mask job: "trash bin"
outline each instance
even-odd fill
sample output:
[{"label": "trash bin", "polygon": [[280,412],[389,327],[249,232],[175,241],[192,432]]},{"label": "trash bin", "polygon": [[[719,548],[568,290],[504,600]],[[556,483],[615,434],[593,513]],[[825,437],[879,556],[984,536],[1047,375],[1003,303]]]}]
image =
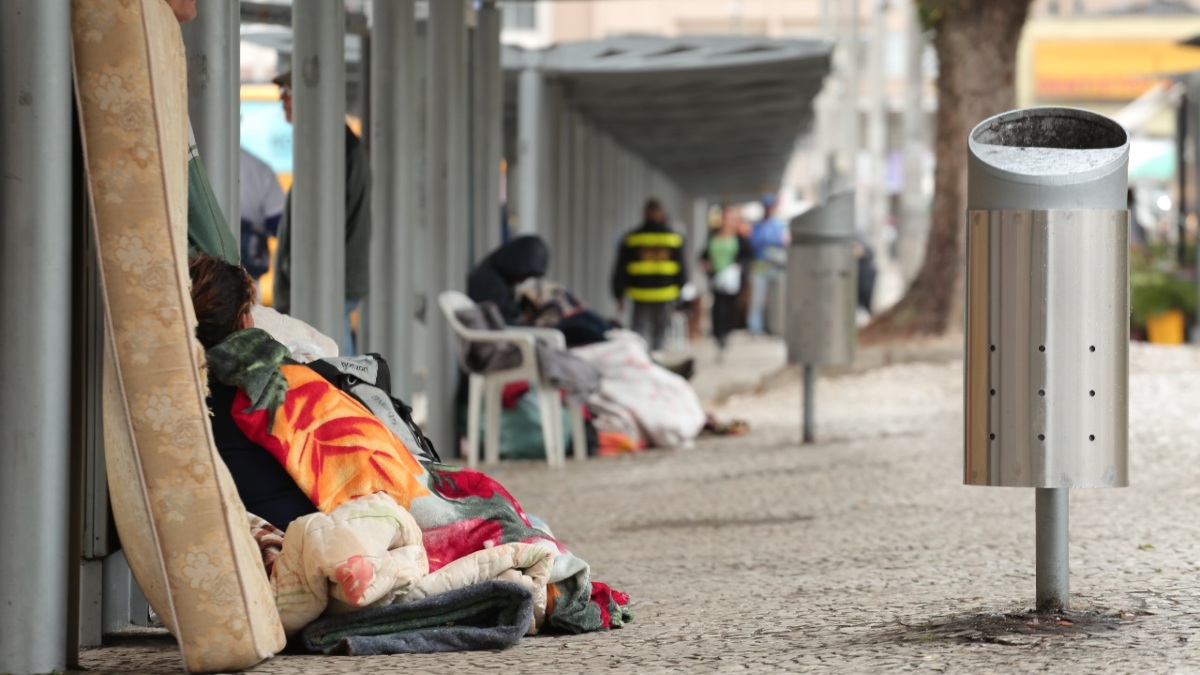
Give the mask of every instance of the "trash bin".
[{"label": "trash bin", "polygon": [[965,484],[1059,489],[1127,486],[1128,274],[1126,190],[1129,143],[1126,131],[1113,120],[1090,112],[1066,108],[1032,108],[1002,114],[978,124],[968,138],[968,198],[965,407]]},{"label": "trash bin", "polygon": [[856,315],[857,293],[857,262],[854,255],[854,191],[848,190],[833,194],[826,202],[793,218],[790,223],[792,246],[788,258],[787,274],[789,307],[787,329],[788,362],[815,365],[845,365],[853,362],[857,337]]}]

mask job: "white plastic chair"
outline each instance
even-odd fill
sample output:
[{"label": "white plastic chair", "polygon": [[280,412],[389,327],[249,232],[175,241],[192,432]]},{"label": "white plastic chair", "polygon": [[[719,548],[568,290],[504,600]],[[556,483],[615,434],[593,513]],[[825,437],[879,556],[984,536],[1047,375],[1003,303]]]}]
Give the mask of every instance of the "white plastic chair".
[{"label": "white plastic chair", "polygon": [[[561,466],[566,459],[562,439],[562,406],[558,389],[545,382],[539,370],[535,349],[536,339],[540,338],[553,348],[565,350],[566,342],[562,332],[555,329],[511,326],[501,330],[480,330],[467,328],[456,316],[457,310],[473,308],[476,304],[462,292],[446,291],[438,295],[439,304],[454,333],[466,343],[511,343],[517,346],[522,356],[520,365],[510,369],[483,374],[469,373],[467,466],[476,467],[479,457],[479,432],[481,403],[486,409],[486,463],[499,462],[500,410],[503,387],[511,382],[530,381],[538,383],[537,395],[547,462],[552,466]],[[587,452],[587,442],[581,405],[572,405],[568,410],[572,433],[572,442],[575,459],[585,459]]]}]

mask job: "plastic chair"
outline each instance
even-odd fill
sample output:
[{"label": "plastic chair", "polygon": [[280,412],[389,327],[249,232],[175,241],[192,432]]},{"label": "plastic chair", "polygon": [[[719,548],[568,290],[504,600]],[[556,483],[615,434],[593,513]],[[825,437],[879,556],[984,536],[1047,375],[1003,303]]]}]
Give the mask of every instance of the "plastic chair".
[{"label": "plastic chair", "polygon": [[[562,332],[555,329],[526,327],[508,327],[502,330],[480,330],[467,328],[457,317],[457,310],[473,308],[476,304],[462,292],[446,291],[438,295],[439,305],[456,336],[466,343],[512,343],[520,349],[521,365],[502,371],[469,374],[467,466],[476,467],[479,457],[480,406],[486,407],[486,463],[499,462],[500,406],[504,386],[512,382],[529,381],[538,383],[537,395],[547,462],[552,466],[561,466],[566,459],[562,439],[562,405],[558,389],[544,381],[539,370],[535,347],[538,337],[555,349],[566,350],[566,342]],[[568,410],[571,426],[574,455],[577,460],[587,457],[587,443],[581,405],[571,405]]]}]

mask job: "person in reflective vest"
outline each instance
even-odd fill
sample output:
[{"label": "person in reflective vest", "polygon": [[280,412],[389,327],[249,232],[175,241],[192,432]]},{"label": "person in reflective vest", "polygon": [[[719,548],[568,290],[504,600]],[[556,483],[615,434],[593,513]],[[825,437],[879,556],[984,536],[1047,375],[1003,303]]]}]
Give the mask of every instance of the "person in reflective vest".
[{"label": "person in reflective vest", "polygon": [[670,227],[665,210],[657,199],[651,198],[645,203],[643,223],[625,235],[621,243],[611,282],[612,292],[620,311],[624,312],[624,300],[626,296],[633,301],[632,329],[644,338],[653,350],[662,349],[674,305],[688,279],[684,237]]}]

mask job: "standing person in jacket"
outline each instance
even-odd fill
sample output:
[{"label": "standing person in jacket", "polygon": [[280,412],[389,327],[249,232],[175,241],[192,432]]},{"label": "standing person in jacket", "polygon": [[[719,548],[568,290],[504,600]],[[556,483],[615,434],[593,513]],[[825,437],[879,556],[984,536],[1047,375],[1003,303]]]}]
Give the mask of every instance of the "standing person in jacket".
[{"label": "standing person in jacket", "polygon": [[750,241],[753,251],[753,261],[751,271],[751,300],[746,326],[752,335],[764,335],[764,314],[768,297],[772,287],[778,287],[786,271],[787,249],[791,242],[790,232],[787,225],[774,216],[778,201],[774,195],[764,195],[761,200],[763,211],[763,218],[753,226]]},{"label": "standing person in jacket", "polygon": [[269,270],[271,254],[268,247],[269,238],[278,236],[279,225],[285,205],[285,197],[275,172],[261,159],[241,147],[240,178],[241,258],[243,267],[256,282]]},{"label": "standing person in jacket", "polygon": [[475,303],[494,302],[508,325],[521,325],[525,323],[522,311],[518,304],[516,286],[527,279],[544,276],[547,270],[549,261],[549,249],[543,240],[535,235],[524,235],[511,240],[488,255],[469,275],[467,286],[467,294]]},{"label": "standing person in jacket", "polygon": [[[360,140],[347,125],[345,129],[345,169],[346,173],[345,202],[345,335],[342,355],[354,355],[356,351],[350,316],[368,294],[369,282],[369,250],[371,234],[370,195],[370,170],[367,156]],[[275,255],[275,277],[273,291],[273,307],[282,313],[290,313],[290,281],[295,273],[304,274],[304,270],[294,271],[290,265],[291,234],[290,229],[291,194],[289,189],[286,206],[279,227],[279,235]],[[292,123],[292,74],[290,70],[272,80],[280,88],[281,100],[287,121]],[[301,143],[306,139],[295,139]]]},{"label": "standing person in jacket", "polygon": [[735,208],[724,206],[722,216],[722,224],[711,234],[701,257],[703,266],[709,277],[713,296],[712,315],[712,332],[718,347],[718,359],[722,358],[727,345],[728,336],[737,322],[738,298],[746,271],[753,255],[749,241],[739,233],[741,223]]},{"label": "standing person in jacket", "polygon": [[649,343],[651,350],[662,349],[672,310],[688,277],[683,236],[670,227],[665,210],[657,199],[650,198],[645,202],[643,223],[625,235],[621,242],[611,281],[611,289],[619,309],[623,312],[625,295],[633,301],[632,329]]}]

